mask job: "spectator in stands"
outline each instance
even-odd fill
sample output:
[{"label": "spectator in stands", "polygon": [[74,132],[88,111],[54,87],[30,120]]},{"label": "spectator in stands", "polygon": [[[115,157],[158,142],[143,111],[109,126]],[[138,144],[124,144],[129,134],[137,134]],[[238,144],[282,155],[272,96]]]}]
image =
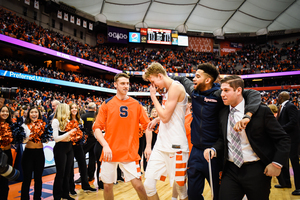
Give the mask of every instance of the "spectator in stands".
[{"label": "spectator in stands", "polygon": [[51,122],[52,122],[54,116],[56,111],[56,109],[60,102],[57,100],[53,100],[51,103],[52,110],[52,114],[48,117],[48,121]]}]

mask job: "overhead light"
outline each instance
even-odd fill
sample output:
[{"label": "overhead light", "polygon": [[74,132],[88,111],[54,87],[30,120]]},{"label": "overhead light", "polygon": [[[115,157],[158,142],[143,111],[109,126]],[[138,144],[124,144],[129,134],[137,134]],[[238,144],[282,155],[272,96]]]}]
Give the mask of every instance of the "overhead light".
[{"label": "overhead light", "polygon": [[262,79],[254,79],[251,81],[262,81]]}]

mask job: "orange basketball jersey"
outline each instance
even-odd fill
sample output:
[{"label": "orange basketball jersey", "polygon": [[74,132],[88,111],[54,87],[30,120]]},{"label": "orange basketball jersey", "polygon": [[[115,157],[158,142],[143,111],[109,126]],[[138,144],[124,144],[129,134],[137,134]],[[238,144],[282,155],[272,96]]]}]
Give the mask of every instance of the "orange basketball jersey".
[{"label": "orange basketball jersey", "polygon": [[[104,137],[112,151],[112,158],[111,162],[126,162],[137,161],[141,158],[138,154],[139,144],[139,123],[145,131],[150,120],[147,116],[145,111],[140,103],[136,100],[130,97],[126,100],[120,100],[115,96],[108,99],[100,106],[98,114],[93,127],[94,132],[98,127],[101,130],[105,130],[105,134]],[[100,159],[102,160],[103,153]]]}]

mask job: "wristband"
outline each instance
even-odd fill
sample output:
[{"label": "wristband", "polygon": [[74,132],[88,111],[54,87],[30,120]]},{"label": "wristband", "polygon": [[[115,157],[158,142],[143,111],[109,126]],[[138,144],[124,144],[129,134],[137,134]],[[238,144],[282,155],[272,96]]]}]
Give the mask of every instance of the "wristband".
[{"label": "wristband", "polygon": [[281,167],[272,162],[272,165],[277,168],[280,169],[281,169]]},{"label": "wristband", "polygon": [[250,120],[251,120],[251,117],[249,115],[245,114],[242,119],[247,118]]}]

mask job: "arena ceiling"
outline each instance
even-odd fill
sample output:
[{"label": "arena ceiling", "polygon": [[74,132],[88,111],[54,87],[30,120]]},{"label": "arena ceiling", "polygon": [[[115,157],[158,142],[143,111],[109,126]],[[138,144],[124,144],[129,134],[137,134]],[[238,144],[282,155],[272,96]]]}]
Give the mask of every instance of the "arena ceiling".
[{"label": "arena ceiling", "polygon": [[183,33],[190,32],[204,32],[212,33],[216,36],[221,36],[225,33],[256,33],[256,35],[264,35],[271,31],[278,31],[283,30],[291,32],[300,31],[300,0],[60,0],[60,1],[81,11],[90,14],[95,17],[95,21],[100,21],[108,24],[112,22],[128,25],[137,28],[162,28],[176,30]]}]

